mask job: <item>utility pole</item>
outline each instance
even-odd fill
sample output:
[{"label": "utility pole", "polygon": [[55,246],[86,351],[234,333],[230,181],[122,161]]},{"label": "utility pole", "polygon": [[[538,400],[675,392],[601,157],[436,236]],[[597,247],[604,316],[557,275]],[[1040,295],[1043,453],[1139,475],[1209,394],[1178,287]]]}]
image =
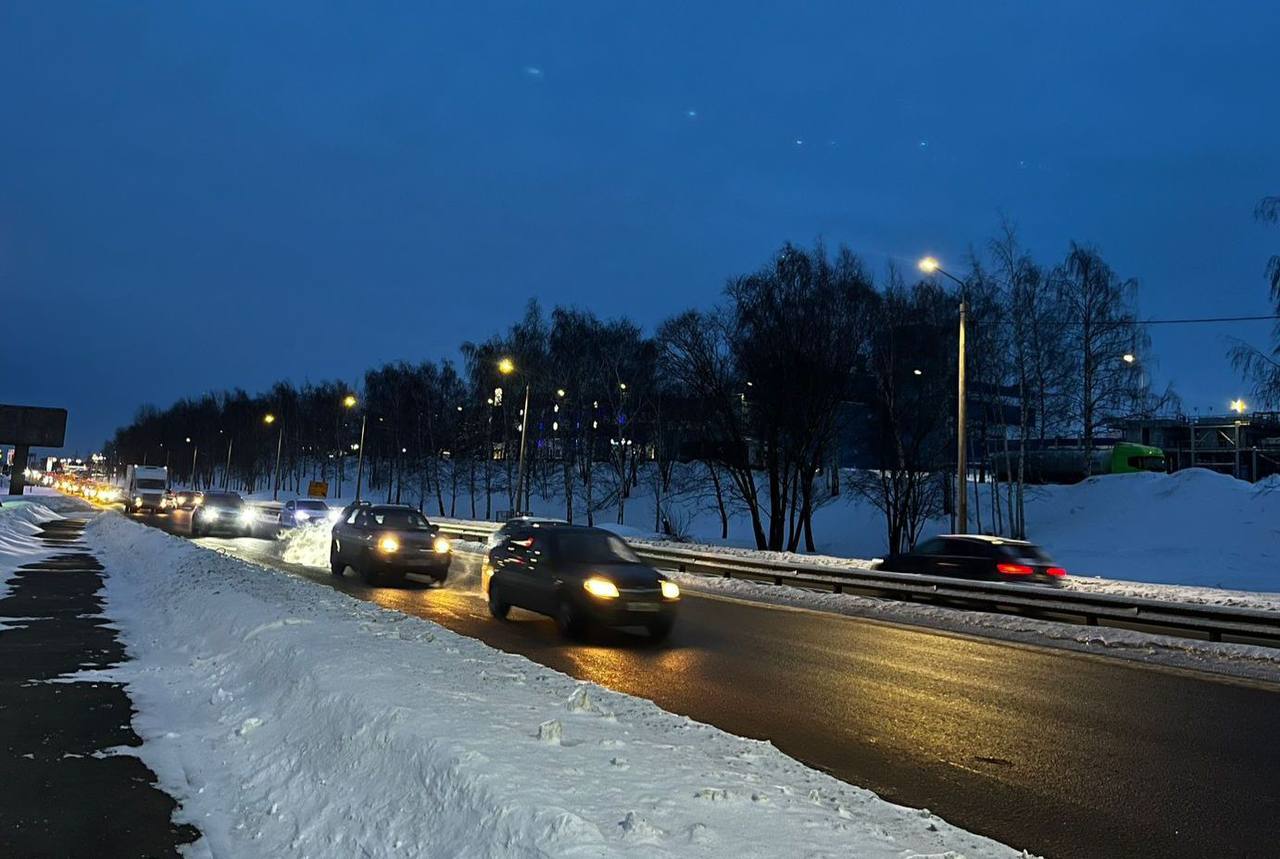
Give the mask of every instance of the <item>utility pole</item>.
[{"label": "utility pole", "polygon": [[229,437],[228,442],[226,465],[224,470],[223,489],[230,489],[230,470],[233,442],[233,438]]},{"label": "utility pole", "polygon": [[273,501],[278,500],[278,492],[280,484],[280,463],[282,447],[283,425],[282,422],[278,430],[277,451],[273,475],[274,479],[273,492]]},{"label": "utility pole", "polygon": [[367,419],[367,411],[362,416],[360,439],[358,447],[358,465],[356,481],[356,501],[359,502],[361,498],[362,475],[363,459],[365,444],[365,438]]},{"label": "utility pole", "polygon": [[[527,428],[530,392],[530,385],[527,381],[524,396],[524,402],[522,414],[521,437],[519,455],[517,489],[516,500],[518,508],[529,506],[524,502],[525,468],[525,459]],[[528,512],[521,509],[517,509],[517,513]]]},{"label": "utility pole", "polygon": [[958,485],[957,514],[958,533],[962,534],[967,533],[967,460],[966,417],[966,303],[962,300],[959,306],[959,322],[957,368],[958,388],[957,417],[957,481]]}]

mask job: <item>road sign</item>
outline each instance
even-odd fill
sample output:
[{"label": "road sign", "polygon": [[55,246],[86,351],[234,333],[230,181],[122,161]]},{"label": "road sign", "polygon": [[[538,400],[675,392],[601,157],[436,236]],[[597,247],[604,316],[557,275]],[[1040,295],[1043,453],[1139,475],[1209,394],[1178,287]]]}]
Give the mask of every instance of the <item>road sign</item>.
[{"label": "road sign", "polygon": [[8,405],[0,405],[0,443],[14,444],[14,451],[9,490],[9,495],[22,495],[24,491],[24,475],[31,446],[60,448],[64,445],[67,411],[63,409]]},{"label": "road sign", "polygon": [[0,443],[40,447],[60,448],[64,444],[67,410],[58,408],[47,408],[7,405],[0,405]]},{"label": "road sign", "polygon": [[315,498],[326,498],[328,494],[328,483],[324,481],[310,481],[308,489],[308,496]]}]

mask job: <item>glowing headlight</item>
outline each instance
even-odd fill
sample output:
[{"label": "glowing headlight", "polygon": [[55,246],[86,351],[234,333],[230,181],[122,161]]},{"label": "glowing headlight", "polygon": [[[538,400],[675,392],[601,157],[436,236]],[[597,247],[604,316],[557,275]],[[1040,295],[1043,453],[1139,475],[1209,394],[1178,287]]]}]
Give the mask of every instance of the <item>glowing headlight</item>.
[{"label": "glowing headlight", "polygon": [[617,586],[612,582],[601,577],[592,577],[583,582],[584,589],[592,595],[599,598],[610,599],[616,598],[620,595]]},{"label": "glowing headlight", "polygon": [[390,535],[386,535],[380,538],[377,545],[380,551],[388,553],[393,553],[399,550],[400,546],[400,541],[395,537]]},{"label": "glowing headlight", "polygon": [[204,518],[211,519],[215,519],[219,517],[221,512],[216,508],[205,508],[203,512],[204,514]]},{"label": "glowing headlight", "polygon": [[676,583],[664,580],[660,582],[661,594],[664,599],[674,600],[680,598],[680,589]]},{"label": "glowing headlight", "polygon": [[299,510],[295,512],[294,516],[295,520],[300,521],[304,521],[309,519],[310,515],[308,512]]},{"label": "glowing headlight", "polygon": [[238,518],[241,524],[246,525],[251,525],[254,521],[256,515],[254,510],[252,508],[248,508],[241,511]]},{"label": "glowing headlight", "polygon": [[143,503],[143,499],[140,497],[135,497],[133,502],[135,506],[140,507]]},{"label": "glowing headlight", "polygon": [[436,553],[443,554],[448,553],[451,548],[450,543],[445,537],[436,537],[433,543],[433,548]]},{"label": "glowing headlight", "polygon": [[328,517],[329,521],[333,523],[337,523],[341,518],[342,511],[340,510],[329,510]]}]

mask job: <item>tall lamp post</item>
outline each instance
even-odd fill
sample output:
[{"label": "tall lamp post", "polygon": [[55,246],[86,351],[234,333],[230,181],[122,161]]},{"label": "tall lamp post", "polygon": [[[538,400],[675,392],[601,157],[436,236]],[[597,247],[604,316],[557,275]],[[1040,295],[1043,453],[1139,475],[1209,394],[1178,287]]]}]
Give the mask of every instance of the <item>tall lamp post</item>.
[{"label": "tall lamp post", "polygon": [[[283,425],[281,421],[278,428],[277,451],[273,473],[273,501],[278,499],[278,493],[280,482],[279,477],[279,473],[282,445]],[[268,413],[263,417],[264,424],[269,426],[277,422],[276,416],[272,413]]]},{"label": "tall lamp post", "polygon": [[966,327],[967,309],[965,299],[966,284],[958,278],[941,268],[938,260],[932,257],[925,257],[919,261],[919,269],[927,274],[939,273],[961,286],[961,300],[959,306],[958,350],[957,361],[958,398],[957,403],[957,516],[958,533],[967,533],[967,452],[966,429],[966,377],[965,373]]},{"label": "tall lamp post", "polygon": [[[196,483],[196,467],[197,461],[198,445],[193,444],[192,462],[191,471],[191,487],[194,491],[197,488]],[[191,436],[184,439],[187,443],[192,444]]]},{"label": "tall lamp post", "polygon": [[[523,402],[523,409],[521,413],[521,435],[519,453],[516,504],[517,510],[512,512],[518,513],[523,512],[519,509],[524,503],[525,458],[530,389],[529,381],[526,375]],[[504,375],[511,375],[518,371],[514,362],[510,357],[503,357],[498,364],[498,371]]]},{"label": "tall lamp post", "polygon": [[[356,495],[355,499],[357,503],[361,500],[363,458],[365,443],[365,436],[367,420],[367,411],[361,410],[361,425],[360,438],[357,449],[358,455],[358,464],[356,482]],[[348,394],[342,401],[344,407],[351,409],[357,408],[359,401],[353,394]]]}]

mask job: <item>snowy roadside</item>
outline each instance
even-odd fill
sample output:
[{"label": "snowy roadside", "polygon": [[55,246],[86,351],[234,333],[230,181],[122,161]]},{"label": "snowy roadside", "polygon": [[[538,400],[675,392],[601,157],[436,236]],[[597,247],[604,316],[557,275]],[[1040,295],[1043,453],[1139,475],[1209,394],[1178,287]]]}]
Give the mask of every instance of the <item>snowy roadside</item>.
[{"label": "snowy roadside", "polygon": [[789,607],[806,609],[968,634],[1014,642],[1057,647],[1085,653],[1105,654],[1152,664],[1214,672],[1244,678],[1280,681],[1280,649],[1231,643],[1219,643],[1106,627],[1092,627],[1030,618],[796,588],[735,579],[724,579],[674,571],[665,571],[687,591]]},{"label": "snowy roadside", "polygon": [[743,739],[662,710],[650,702],[587,684],[425,621],[375,606],[292,576],[228,557],[115,516],[103,515],[86,529],[86,538],[108,570],[107,603],[133,659],[109,674],[126,683],[139,709],[134,725],[145,742],[139,753],[183,804],[182,815],[207,835],[197,848],[210,855],[649,856],[906,856],[954,851],[971,857],[1020,855],[1006,846],[952,827],[929,813],[896,806],[789,759],[769,744]]},{"label": "snowy roadside", "polygon": [[51,554],[50,550],[35,536],[41,529],[42,523],[59,518],[58,514],[45,505],[26,500],[6,501],[0,508],[0,598],[8,593],[7,583],[19,566],[31,562],[33,557]]}]

